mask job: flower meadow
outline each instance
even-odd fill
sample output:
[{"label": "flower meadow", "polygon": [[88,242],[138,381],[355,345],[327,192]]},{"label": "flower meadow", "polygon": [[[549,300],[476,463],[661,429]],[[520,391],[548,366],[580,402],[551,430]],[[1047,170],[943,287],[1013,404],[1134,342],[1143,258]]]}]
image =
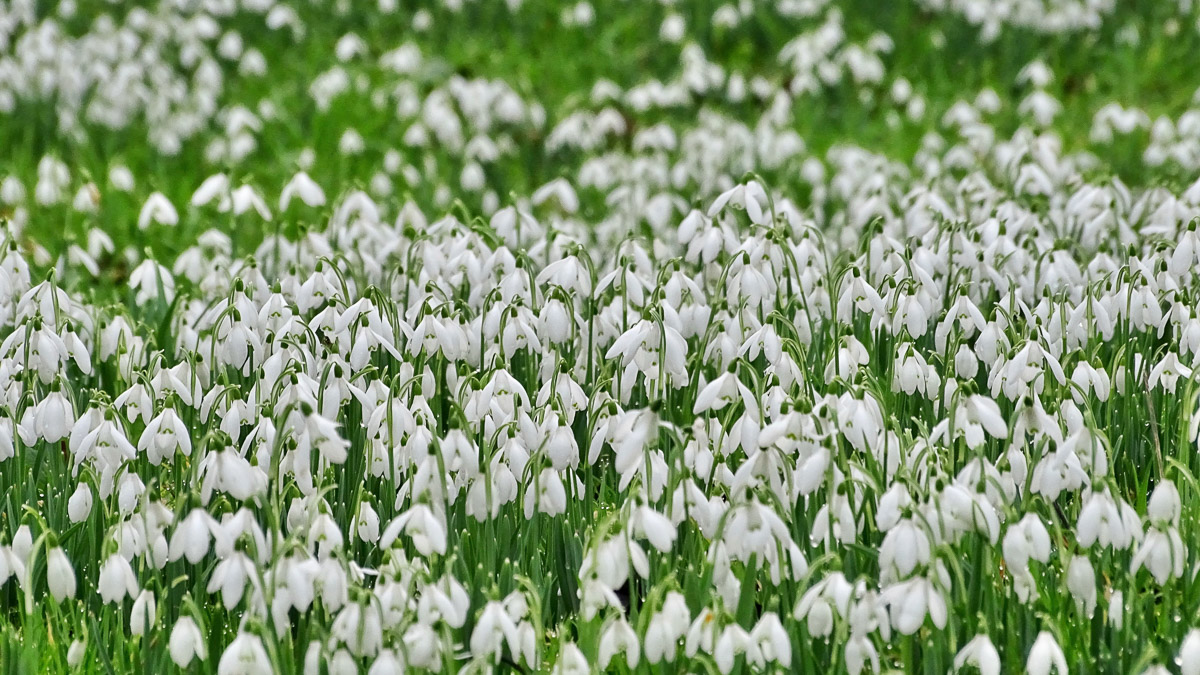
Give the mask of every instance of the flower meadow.
[{"label": "flower meadow", "polygon": [[849,673],[1200,673],[1200,84],[1191,75],[1200,46],[1200,9],[1188,0],[1135,4],[1104,0],[804,0],[551,2],[547,0],[165,0],[150,2],[12,0],[0,6],[0,667],[6,672],[165,673]]}]

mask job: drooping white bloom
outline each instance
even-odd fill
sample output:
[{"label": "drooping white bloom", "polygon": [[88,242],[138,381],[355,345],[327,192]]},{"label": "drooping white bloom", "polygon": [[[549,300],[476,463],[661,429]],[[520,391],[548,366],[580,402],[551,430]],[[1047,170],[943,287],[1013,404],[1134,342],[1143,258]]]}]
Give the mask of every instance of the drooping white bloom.
[{"label": "drooping white bloom", "polygon": [[253,209],[263,220],[271,221],[272,213],[260,193],[248,184],[243,184],[230,193],[230,202],[234,215],[241,215]]},{"label": "drooping white bloom", "polygon": [[905,635],[912,635],[924,624],[927,615],[937,629],[944,628],[948,617],[948,611],[945,598],[932,580],[924,577],[916,577],[897,583],[883,589],[882,598],[887,605],[893,627]]},{"label": "drooping white bloom", "polygon": [[1151,526],[1131,562],[1130,570],[1134,575],[1144,566],[1159,584],[1164,584],[1168,579],[1180,577],[1184,574],[1187,549],[1177,528],[1169,526],[1165,531]]},{"label": "drooping white bloom", "polygon": [[764,189],[757,181],[751,180],[746,183],[738,185],[720,194],[707,211],[708,218],[714,217],[722,211],[728,205],[744,210],[753,224],[762,224],[766,222],[768,215],[769,201]]},{"label": "drooping white bloom", "polygon": [[147,199],[139,213],[137,225],[140,230],[147,230],[152,223],[168,226],[176,226],[179,220],[178,212],[168,198],[160,192],[154,192]]},{"label": "drooping white bloom", "polygon": [[178,524],[170,540],[169,549],[169,560],[176,560],[183,557],[193,564],[198,564],[208,552],[210,542],[215,533],[219,531],[218,524],[204,508],[195,508]]},{"label": "drooping white bloom", "polygon": [[1029,653],[1026,663],[1026,672],[1030,675],[1048,675],[1053,671],[1061,675],[1068,675],[1069,671],[1064,653],[1051,633],[1042,630],[1038,635]]},{"label": "drooping white bloom", "polygon": [[402,531],[412,539],[414,545],[421,554],[427,556],[433,553],[445,554],[447,542],[445,529],[440,520],[430,508],[423,504],[416,504],[390,522],[384,530],[379,541],[380,548],[385,549],[390,548]]},{"label": "drooping white bloom", "polygon": [[85,482],[80,482],[71,496],[68,501],[67,513],[69,518],[72,523],[77,523],[86,519],[91,512],[94,499],[91,487]]},{"label": "drooping white bloom", "polygon": [[172,660],[178,667],[186,669],[193,659],[206,660],[207,656],[207,646],[204,638],[194,620],[189,616],[182,616],[177,621],[171,632],[168,644],[168,650]]},{"label": "drooping white bloom", "polygon": [[147,630],[151,629],[156,621],[157,615],[157,603],[154,595],[149,589],[144,589],[137,595],[131,609],[129,626],[131,635],[137,636],[145,634]]},{"label": "drooping white bloom", "polygon": [[981,675],[999,675],[1001,668],[1000,658],[998,652],[989,637],[980,633],[973,638],[959,651],[954,660],[954,667],[956,671],[961,669],[965,666],[973,666],[978,669]]},{"label": "drooping white bloom", "polygon": [[150,259],[146,259],[134,269],[129,278],[129,285],[135,292],[135,301],[140,305],[161,297],[168,304],[175,298],[175,279],[168,269]]},{"label": "drooping white bloom", "polygon": [[661,608],[651,619],[643,639],[643,645],[647,661],[653,665],[665,661],[672,664],[676,654],[678,642],[689,628],[690,617],[684,597],[676,592],[669,592]]},{"label": "drooping white bloom", "polygon": [[1010,569],[1020,571],[1026,570],[1031,559],[1044,563],[1049,560],[1051,549],[1051,540],[1045,526],[1037,515],[1029,512],[1019,522],[1009,527],[1004,536],[1003,547],[1005,562]]},{"label": "drooping white bloom", "polygon": [[492,601],[485,606],[476,623],[470,639],[471,654],[476,658],[485,658],[489,661],[494,662],[499,659],[506,643],[511,654],[519,654],[519,642],[516,624],[509,615],[502,602]]},{"label": "drooping white bloom", "polygon": [[1097,592],[1095,572],[1091,562],[1086,555],[1077,555],[1072,557],[1067,569],[1067,575],[1066,586],[1074,599],[1077,610],[1081,615],[1090,619],[1095,611],[1097,600]]},{"label": "drooping white bloom", "polygon": [[363,541],[372,543],[378,541],[380,536],[379,531],[380,520],[378,515],[370,502],[365,500],[360,503],[355,520],[355,526],[354,533]]},{"label": "drooping white bloom", "polygon": [[114,553],[108,557],[100,567],[98,585],[98,590],[105,603],[119,603],[125,597],[135,597],[138,592],[137,580],[129,563],[124,557]]},{"label": "drooping white bloom", "polygon": [[1163,527],[1178,526],[1182,509],[1180,495],[1173,482],[1169,480],[1165,480],[1158,483],[1152,493],[1147,506],[1147,515],[1152,525]]},{"label": "drooping white bloom", "polygon": [[586,658],[580,649],[574,643],[569,643],[564,645],[560,651],[558,659],[551,671],[552,675],[588,675],[591,671],[590,667]]},{"label": "drooping white bloom", "polygon": [[166,408],[147,424],[138,442],[138,451],[145,454],[151,463],[156,466],[172,457],[178,452],[190,458],[192,448],[190,432],[173,408]]},{"label": "drooping white bloom", "polygon": [[190,203],[194,206],[203,206],[209,204],[213,199],[220,198],[218,208],[222,211],[228,210],[229,188],[230,183],[228,178],[223,172],[207,177],[192,195]]},{"label": "drooping white bloom", "polygon": [[226,648],[219,660],[217,670],[219,675],[267,675],[273,672],[273,667],[264,645],[259,637],[249,633],[241,632]]},{"label": "drooping white bloom", "polygon": [[47,552],[47,580],[50,592],[53,598],[60,603],[64,600],[75,596],[76,588],[76,579],[73,566],[61,547],[56,547]]},{"label": "drooping white bloom", "polygon": [[61,390],[55,389],[33,408],[28,410],[19,427],[22,439],[28,445],[33,445],[39,437],[48,443],[56,443],[67,437],[76,421],[73,405]]},{"label": "drooping white bloom", "polygon": [[323,206],[326,202],[326,196],[321,187],[304,170],[295,174],[284,187],[280,195],[279,209],[282,212],[287,210],[293,198],[298,197],[306,206],[315,207]]},{"label": "drooping white bloom", "polygon": [[639,660],[641,649],[636,633],[623,617],[619,617],[607,625],[601,634],[598,652],[597,668],[607,669],[613,657],[618,654],[623,654],[626,666],[632,670],[636,667]]},{"label": "drooping white bloom", "polygon": [[1124,603],[1123,592],[1119,590],[1115,590],[1110,597],[1107,615],[1107,620],[1114,630],[1119,631],[1123,629],[1125,608]]},{"label": "drooping white bloom", "polygon": [[67,659],[68,665],[72,668],[77,668],[81,665],[86,654],[87,644],[85,640],[79,639],[75,639],[68,648]]},{"label": "drooping white bloom", "polygon": [[382,648],[383,642],[382,622],[377,606],[370,604],[351,603],[344,606],[335,618],[330,630],[331,634],[347,647],[351,654],[360,658],[373,656]]},{"label": "drooping white bloom", "polygon": [[1200,629],[1192,629],[1186,635],[1180,646],[1176,662],[1180,668],[1181,675],[1200,675]]}]

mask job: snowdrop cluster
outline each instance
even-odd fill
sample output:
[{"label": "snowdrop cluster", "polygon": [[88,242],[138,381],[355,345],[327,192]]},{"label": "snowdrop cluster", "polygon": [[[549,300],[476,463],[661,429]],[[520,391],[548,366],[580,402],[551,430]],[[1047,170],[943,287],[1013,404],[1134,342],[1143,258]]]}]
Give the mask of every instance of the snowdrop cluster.
[{"label": "snowdrop cluster", "polygon": [[[9,123],[40,109],[50,121],[10,147],[25,154],[0,176],[0,661],[7,670],[249,673],[588,672],[1083,672],[1200,673],[1200,482],[1200,309],[1200,179],[1129,180],[1107,163],[1123,147],[1142,169],[1198,166],[1196,109],[1154,115],[1138,101],[1107,100],[1081,120],[1046,58],[1025,58],[1010,81],[940,101],[895,68],[905,44],[830,1],[725,4],[703,17],[667,2],[653,9],[653,35],[680,57],[672,72],[597,79],[558,99],[540,98],[516,76],[452,68],[421,38],[462,17],[521,16],[537,8],[449,1],[402,16],[407,34],[382,37],[354,18],[350,2],[172,1],[121,12],[17,1],[0,10],[0,108]],[[1098,32],[1119,10],[1114,2],[922,2],[919,6],[980,28],[987,44],[1006,31]],[[922,129],[908,157],[854,139],[811,144],[800,120],[827,98],[870,108],[888,133]],[[800,24],[772,53],[732,60],[721,42],[779,16]],[[581,1],[538,17],[581,35],[610,21],[613,7]],[[283,57],[279,45],[318,37],[324,57],[302,64]],[[142,154],[80,148],[144,130]],[[404,13],[384,0],[369,8],[382,22]],[[323,20],[357,25],[331,36]]]}]

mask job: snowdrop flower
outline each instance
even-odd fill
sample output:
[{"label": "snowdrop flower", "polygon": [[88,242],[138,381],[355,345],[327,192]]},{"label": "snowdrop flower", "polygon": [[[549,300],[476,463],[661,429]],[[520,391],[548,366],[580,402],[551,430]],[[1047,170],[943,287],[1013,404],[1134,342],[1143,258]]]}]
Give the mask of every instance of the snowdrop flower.
[{"label": "snowdrop flower", "polygon": [[640,646],[636,633],[623,617],[619,617],[608,624],[602,632],[599,645],[597,667],[601,669],[606,669],[614,656],[623,653],[626,666],[631,670],[637,667],[640,655]]},{"label": "snowdrop flower", "polygon": [[1170,578],[1183,576],[1187,549],[1176,527],[1169,527],[1164,531],[1152,526],[1147,533],[1131,563],[1131,573],[1136,574],[1143,566],[1150,571],[1155,580],[1161,585]]},{"label": "snowdrop flower", "polygon": [[69,520],[73,523],[77,523],[86,519],[89,515],[91,511],[93,503],[93,494],[90,486],[84,482],[80,482],[69,499],[67,511]]},{"label": "snowdrop flower", "polygon": [[1004,439],[1008,437],[1008,426],[1002,416],[998,405],[991,398],[981,395],[972,395],[965,398],[960,407],[961,417],[959,423],[969,447],[976,448],[982,444],[986,435],[999,439]]},{"label": "snowdrop flower", "polygon": [[797,605],[794,615],[797,620],[805,620],[809,634],[815,637],[827,637],[832,633],[834,626],[834,617],[833,608],[828,600],[817,595],[812,595],[810,600],[806,601],[814,591],[810,589]]},{"label": "snowdrop flower", "polygon": [[1030,675],[1049,675],[1052,670],[1061,675],[1065,675],[1069,672],[1064,653],[1053,636],[1048,631],[1042,631],[1038,635],[1029,653],[1026,664],[1026,672]]},{"label": "snowdrop flower", "polygon": [[861,634],[852,635],[844,649],[848,672],[854,675],[858,675],[869,663],[872,673],[880,673],[879,653],[867,635]]},{"label": "snowdrop flower", "polygon": [[125,596],[134,597],[138,592],[137,582],[129,562],[123,557],[114,553],[108,557],[100,567],[98,585],[99,593],[105,603],[119,603]]},{"label": "snowdrop flower", "polygon": [[931,559],[931,542],[927,533],[915,520],[910,518],[902,520],[896,525],[888,530],[879,549],[879,563],[881,571],[881,581],[888,582],[906,578],[914,572],[918,565],[928,565]]},{"label": "snowdrop flower", "polygon": [[166,408],[147,424],[137,445],[138,451],[145,454],[152,465],[157,466],[163,461],[171,458],[178,452],[189,458],[191,454],[191,432],[172,408]]},{"label": "snowdrop flower", "polygon": [[304,171],[296,173],[284,187],[280,195],[279,209],[282,212],[287,210],[293,198],[298,197],[306,205],[313,208],[326,205],[326,196],[321,187]]},{"label": "snowdrop flower", "polygon": [[1192,369],[1182,364],[1176,352],[1170,352],[1151,369],[1149,375],[1149,387],[1154,388],[1160,385],[1169,393],[1174,393],[1178,382],[1181,378],[1186,380],[1192,376]]},{"label": "snowdrop flower", "polygon": [[676,43],[683,39],[686,28],[684,20],[679,14],[671,13],[663,21],[660,28],[659,35],[662,40],[671,43]]},{"label": "snowdrop flower", "polygon": [[73,640],[68,649],[67,658],[68,665],[72,668],[79,668],[86,654],[87,643],[82,639]]},{"label": "snowdrop flower", "polygon": [[726,206],[730,205],[745,211],[754,225],[766,224],[768,218],[769,200],[763,187],[756,181],[752,181],[738,185],[720,194],[707,211],[708,217],[712,218],[724,210]]},{"label": "snowdrop flower", "polygon": [[161,296],[169,305],[175,297],[175,280],[169,270],[150,259],[146,259],[134,269],[129,278],[129,285],[135,292],[135,303],[142,305]]},{"label": "snowdrop flower", "polygon": [[1186,635],[1180,646],[1176,661],[1179,666],[1182,675],[1200,675],[1200,629],[1192,629]]},{"label": "snowdrop flower", "polygon": [[374,656],[383,646],[383,630],[380,614],[376,605],[352,603],[343,607],[335,619],[330,629],[331,634],[348,648],[351,654],[357,657]]},{"label": "snowdrop flower", "polygon": [[378,541],[379,537],[379,517],[370,502],[364,500],[360,505],[355,521],[356,525],[355,532],[362,541],[372,543]]},{"label": "snowdrop flower", "polygon": [[1030,117],[1041,127],[1048,127],[1062,110],[1062,104],[1051,95],[1043,91],[1034,91],[1023,99],[1018,106],[1018,112],[1022,115]]},{"label": "snowdrop flower", "polygon": [[135,183],[135,179],[133,173],[128,167],[118,164],[110,164],[108,172],[108,180],[117,191],[124,192],[130,192],[134,189]]},{"label": "snowdrop flower", "polygon": [[269,221],[272,217],[271,212],[262,196],[250,185],[243,184],[230,193],[230,202],[234,215],[241,215],[253,209],[263,220]]},{"label": "snowdrop flower", "polygon": [[95,183],[87,183],[78,190],[72,202],[72,207],[77,211],[83,213],[94,213],[98,210],[99,204],[99,193]]},{"label": "snowdrop flower", "polygon": [[555,665],[551,670],[552,675],[586,675],[591,672],[590,667],[585,657],[582,652],[576,645],[569,643],[563,646],[559,653],[559,658]]},{"label": "snowdrop flower", "polygon": [[[717,615],[712,609],[702,608],[691,624],[686,634],[684,654],[692,658],[698,653],[713,654],[714,645],[721,627],[717,619]],[[732,644],[726,644],[727,655],[732,655]]]},{"label": "snowdrop flower", "polygon": [[567,504],[566,490],[559,473],[550,466],[541,471],[531,489],[526,491],[524,510],[525,517],[530,520],[535,513],[543,513],[550,516],[555,516],[565,512]]},{"label": "snowdrop flower", "polygon": [[573,187],[564,179],[558,178],[538,188],[531,197],[531,202],[535,205],[554,203],[559,209],[568,214],[577,212],[579,208],[579,200]]},{"label": "snowdrop flower", "polygon": [[274,671],[272,664],[260,638],[253,634],[241,632],[226,648],[219,660],[217,670],[219,675],[268,675]]},{"label": "snowdrop flower", "polygon": [[1048,561],[1051,553],[1050,536],[1040,518],[1032,513],[1028,513],[1018,522],[1007,529],[1003,542],[1003,548],[1006,565],[1014,571],[1027,571],[1029,559],[1044,563]]},{"label": "snowdrop flower", "polygon": [[423,504],[416,504],[390,522],[380,537],[379,544],[382,549],[390,548],[401,532],[411,537],[415,548],[425,557],[433,553],[444,554],[446,551],[446,534],[443,525],[430,508]]},{"label": "snowdrop flower", "polygon": [[208,593],[220,593],[224,607],[231,612],[242,599],[248,584],[257,584],[257,575],[254,562],[242,552],[234,552],[219,562],[209,578],[206,589]]},{"label": "snowdrop flower", "polygon": [[[1102,368],[1097,368],[1080,360],[1072,374],[1071,381],[1085,394],[1089,391],[1093,392],[1099,401],[1107,401],[1111,391],[1111,381],[1106,371]],[[1082,404],[1082,396],[1078,390],[1072,394],[1078,403]]]},{"label": "snowdrop flower", "polygon": [[678,641],[682,638],[688,629],[690,621],[690,616],[683,596],[673,591],[668,593],[661,608],[651,619],[643,639],[643,646],[647,661],[653,665],[665,661],[672,664],[676,654]]},{"label": "snowdrop flower", "polygon": [[193,194],[190,201],[192,206],[204,206],[219,198],[218,209],[223,212],[229,210],[229,197],[230,183],[228,178],[225,174],[220,173],[207,177]]},{"label": "snowdrop flower", "polygon": [[905,635],[912,635],[923,625],[927,615],[936,628],[942,629],[946,624],[948,613],[945,599],[932,580],[922,577],[917,577],[889,586],[882,591],[882,599],[888,605],[892,626]]},{"label": "snowdrop flower", "polygon": [[697,395],[693,409],[693,413],[698,415],[711,410],[720,410],[727,406],[739,396],[748,402],[754,399],[753,394],[739,381],[734,373],[727,372],[707,384]]},{"label": "snowdrop flower", "polygon": [[203,477],[201,487],[201,498],[206,504],[210,501],[213,492],[219,490],[240,501],[246,501],[265,490],[266,486],[266,476],[260,468],[251,465],[233,449],[208,453],[200,462],[198,469]]},{"label": "snowdrop flower", "polygon": [[11,552],[24,563],[28,563],[33,547],[33,542],[32,531],[28,524],[24,524],[19,527],[17,531],[13,536],[11,547]]},{"label": "snowdrop flower", "polygon": [[391,649],[383,649],[372,663],[371,667],[367,670],[367,675],[402,675],[405,671],[403,663],[397,652]]},{"label": "snowdrop flower", "polygon": [[15,456],[16,450],[14,442],[14,437],[12,420],[7,418],[0,418],[0,463]]},{"label": "snowdrop flower", "polygon": [[713,647],[712,652],[719,671],[726,675],[732,671],[737,655],[744,653],[748,663],[761,667],[762,663],[761,653],[758,652],[757,646],[748,633],[740,626],[736,624],[730,624],[723,628]]},{"label": "snowdrop flower", "polygon": [[20,179],[12,175],[8,175],[0,183],[0,201],[7,205],[13,206],[23,203],[26,198],[25,188]]},{"label": "snowdrop flower", "polygon": [[764,661],[773,662],[784,668],[790,668],[792,655],[790,638],[776,614],[771,611],[763,614],[749,635],[754,642],[754,648],[762,657]]},{"label": "snowdrop flower", "polygon": [[437,649],[438,637],[431,626],[421,623],[417,623],[407,629],[402,639],[405,647],[405,652],[409,665],[415,667],[434,668],[440,661],[440,657]]},{"label": "snowdrop flower", "polygon": [[56,443],[67,437],[76,421],[74,410],[71,403],[59,388],[55,388],[33,408],[28,410],[19,427],[22,440],[28,445],[34,445],[38,437],[50,444]]},{"label": "snowdrop flower", "polygon": [[194,508],[177,526],[170,540],[169,549],[169,559],[173,561],[183,557],[193,564],[197,564],[207,555],[212,537],[220,531],[217,521],[203,508]]},{"label": "snowdrop flower", "polygon": [[1113,498],[1107,488],[1103,490],[1086,495],[1076,528],[1076,537],[1081,546],[1089,547],[1098,542],[1102,547],[1111,546],[1117,549],[1128,548],[1133,542],[1142,540],[1141,522],[1131,507],[1123,501],[1119,502]]},{"label": "snowdrop flower", "polygon": [[168,226],[176,226],[179,220],[178,212],[168,199],[161,192],[154,192],[147,199],[139,213],[137,225],[140,230],[147,230],[152,223]]},{"label": "snowdrop flower", "polygon": [[999,654],[988,636],[980,633],[972,639],[959,651],[954,660],[954,671],[962,670],[966,666],[972,666],[978,669],[981,675],[999,675],[1001,668]]},{"label": "snowdrop flower", "polygon": [[629,521],[629,529],[646,537],[657,550],[664,553],[670,552],[677,535],[676,529],[669,519],[646,505],[635,509]]},{"label": "snowdrop flower", "polygon": [[1077,611],[1083,616],[1090,619],[1093,615],[1097,602],[1097,594],[1095,572],[1090,560],[1084,555],[1077,555],[1072,557],[1067,569],[1066,585],[1075,601]]},{"label": "snowdrop flower", "polygon": [[136,597],[131,610],[130,619],[130,634],[136,636],[145,634],[146,630],[154,625],[157,615],[157,604],[153,593],[148,590],[142,590]]},{"label": "snowdrop flower", "polygon": [[195,622],[190,616],[182,616],[177,621],[171,632],[168,644],[168,650],[173,662],[180,668],[187,668],[193,659],[206,660],[207,656],[207,647],[203,636]]},{"label": "snowdrop flower", "polygon": [[11,546],[0,546],[0,586],[7,582],[10,577],[16,579],[17,583],[24,583],[26,566],[25,561],[25,557],[14,551]]},{"label": "snowdrop flower", "polygon": [[1147,515],[1152,525],[1166,527],[1175,527],[1179,525],[1182,508],[1179,492],[1171,480],[1163,480],[1156,485],[1148,502]]},{"label": "snowdrop flower", "polygon": [[471,654],[476,658],[485,658],[491,663],[499,659],[506,643],[511,654],[519,653],[517,630],[516,624],[505,610],[504,604],[493,600],[485,606],[476,623],[470,639]]},{"label": "snowdrop flower", "polygon": [[361,154],[366,146],[365,142],[360,133],[356,130],[352,128],[348,128],[343,133],[339,140],[338,148],[341,155],[350,156]]},{"label": "snowdrop flower", "polygon": [[59,603],[66,599],[75,597],[76,587],[76,579],[73,567],[63,550],[59,547],[55,547],[47,553],[47,580],[51,596]]},{"label": "snowdrop flower", "polygon": [[1114,630],[1120,631],[1123,627],[1125,609],[1123,599],[1123,591],[1115,590],[1110,597],[1107,615],[1108,621]]},{"label": "snowdrop flower", "polygon": [[39,205],[50,206],[59,203],[63,198],[63,192],[70,179],[70,171],[66,164],[60,160],[49,155],[44,155],[37,165],[38,180],[35,189],[35,199]]}]

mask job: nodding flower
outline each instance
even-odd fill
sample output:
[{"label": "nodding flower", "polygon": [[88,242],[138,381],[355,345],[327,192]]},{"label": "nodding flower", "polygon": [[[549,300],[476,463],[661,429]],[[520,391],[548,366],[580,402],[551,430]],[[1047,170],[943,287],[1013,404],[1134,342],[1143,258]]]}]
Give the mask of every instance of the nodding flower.
[{"label": "nodding flower", "polygon": [[979,634],[966,643],[954,658],[954,670],[960,670],[965,666],[972,666],[978,669],[981,675],[998,675],[1001,671],[1001,663],[999,653],[988,636],[984,634]]},{"label": "nodding flower", "polygon": [[1067,675],[1069,671],[1064,652],[1052,634],[1046,631],[1041,631],[1037,636],[1029,653],[1026,663],[1026,672],[1030,675],[1049,675],[1052,671],[1060,675]]},{"label": "nodding flower", "polygon": [[272,662],[262,641],[258,636],[251,633],[240,632],[226,648],[222,654],[217,667],[218,675],[267,675],[274,672]]},{"label": "nodding flower", "polygon": [[177,210],[167,197],[160,192],[154,192],[145,201],[138,216],[137,225],[140,230],[147,230],[151,224],[158,224],[171,227],[178,225],[179,217]]}]

